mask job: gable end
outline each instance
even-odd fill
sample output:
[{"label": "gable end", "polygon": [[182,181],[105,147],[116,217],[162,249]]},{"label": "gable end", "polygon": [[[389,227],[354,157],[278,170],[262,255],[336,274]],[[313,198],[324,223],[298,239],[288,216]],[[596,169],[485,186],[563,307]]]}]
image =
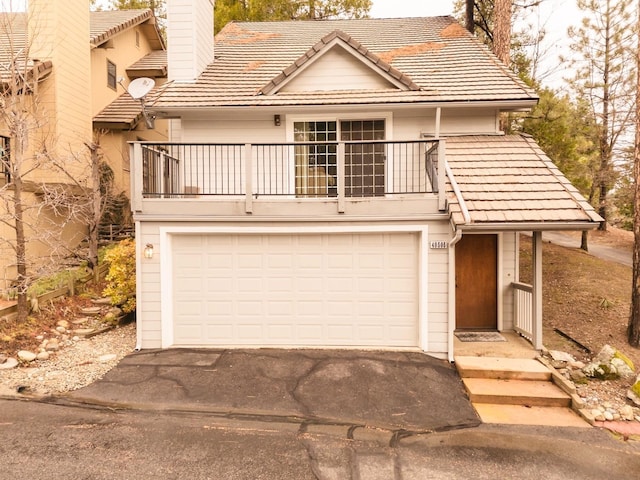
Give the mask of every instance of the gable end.
[{"label": "gable end", "polygon": [[421,88],[409,77],[390,65],[349,35],[339,30],[335,30],[324,37],[267,84],[258,91],[258,95],[272,95],[277,93],[303,74],[303,72],[318,62],[323,58],[335,53],[339,49],[351,55],[361,66],[365,66],[370,72],[379,77],[390,87],[405,91],[417,91]]}]

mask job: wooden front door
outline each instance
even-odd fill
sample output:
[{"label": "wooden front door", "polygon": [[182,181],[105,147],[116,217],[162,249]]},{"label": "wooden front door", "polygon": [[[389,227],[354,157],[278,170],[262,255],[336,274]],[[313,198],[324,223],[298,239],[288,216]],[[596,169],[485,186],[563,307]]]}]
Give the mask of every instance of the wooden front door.
[{"label": "wooden front door", "polygon": [[465,330],[497,329],[497,235],[486,234],[478,235],[469,234],[462,237],[455,247],[456,267],[456,329]]}]

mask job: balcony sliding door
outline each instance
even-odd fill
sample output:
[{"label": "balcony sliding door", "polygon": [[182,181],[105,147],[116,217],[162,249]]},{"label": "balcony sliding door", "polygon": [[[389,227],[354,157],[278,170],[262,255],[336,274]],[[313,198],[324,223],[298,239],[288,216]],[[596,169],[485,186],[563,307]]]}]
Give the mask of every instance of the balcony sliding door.
[{"label": "balcony sliding door", "polygon": [[381,196],[385,194],[385,145],[372,142],[385,139],[385,120],[378,120],[355,120],[294,122],[294,141],[300,144],[295,146],[295,188],[296,196],[305,197],[333,197],[337,195],[337,144],[338,138],[343,142],[358,142],[345,144],[345,197],[364,197]]}]

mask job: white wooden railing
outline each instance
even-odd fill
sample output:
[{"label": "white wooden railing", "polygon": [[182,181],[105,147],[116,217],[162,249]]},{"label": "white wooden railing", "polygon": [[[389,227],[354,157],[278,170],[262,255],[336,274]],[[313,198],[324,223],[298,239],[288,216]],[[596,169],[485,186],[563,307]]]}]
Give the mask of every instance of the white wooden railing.
[{"label": "white wooden railing", "polygon": [[533,315],[533,286],[526,284],[517,282],[513,282],[512,284],[514,291],[515,324],[514,328],[517,332],[528,340],[533,343],[534,322]]}]

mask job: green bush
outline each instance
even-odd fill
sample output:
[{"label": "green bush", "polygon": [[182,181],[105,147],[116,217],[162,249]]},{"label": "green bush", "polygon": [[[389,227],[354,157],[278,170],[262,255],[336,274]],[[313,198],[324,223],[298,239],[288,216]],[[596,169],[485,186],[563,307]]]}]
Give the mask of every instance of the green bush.
[{"label": "green bush", "polygon": [[133,239],[127,239],[119,242],[105,253],[104,259],[109,265],[109,270],[106,276],[107,285],[102,295],[111,296],[112,304],[121,306],[122,310],[126,313],[134,311],[136,307],[136,258],[135,243]]}]

